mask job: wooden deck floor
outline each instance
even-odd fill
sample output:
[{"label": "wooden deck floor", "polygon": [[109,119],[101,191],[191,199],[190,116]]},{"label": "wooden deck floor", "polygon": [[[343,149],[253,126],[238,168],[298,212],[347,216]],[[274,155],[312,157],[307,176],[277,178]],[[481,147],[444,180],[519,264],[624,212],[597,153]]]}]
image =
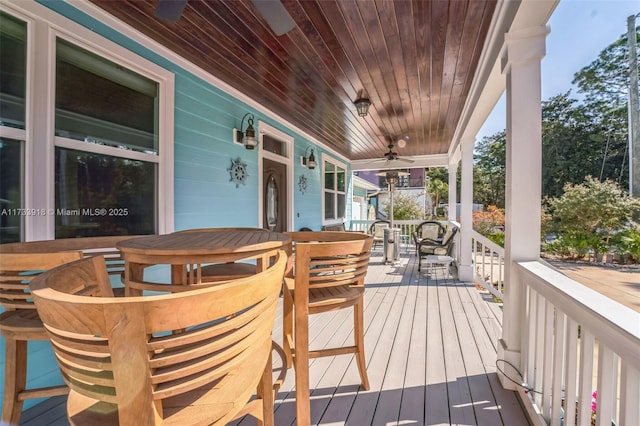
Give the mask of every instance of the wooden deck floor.
[{"label": "wooden deck floor", "polygon": [[[310,371],[312,423],[320,425],[438,425],[442,424],[477,425],[528,425],[527,421],[514,393],[502,389],[495,374],[496,346],[501,327],[501,307],[485,294],[478,292],[471,284],[458,282],[441,268],[418,274],[415,256],[409,253],[403,254],[398,265],[383,265],[381,253],[375,252],[371,262],[366,280],[365,308],[367,369],[371,384],[369,392],[359,389],[359,377],[353,356],[347,355],[311,360]],[[310,324],[311,348],[334,346],[353,341],[351,309],[313,316]],[[64,398],[56,398],[35,407],[24,414],[22,425],[66,425]],[[291,369],[277,397],[275,417],[277,426],[295,425],[295,406],[294,373]],[[278,319],[273,338],[281,341],[281,323]],[[244,419],[239,425],[255,425],[254,419]]]}]

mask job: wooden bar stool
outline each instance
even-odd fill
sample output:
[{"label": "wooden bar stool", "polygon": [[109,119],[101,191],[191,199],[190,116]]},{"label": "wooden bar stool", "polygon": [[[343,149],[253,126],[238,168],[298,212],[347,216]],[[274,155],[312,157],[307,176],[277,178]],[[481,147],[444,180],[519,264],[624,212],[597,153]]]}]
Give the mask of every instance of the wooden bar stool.
[{"label": "wooden bar stool", "polygon": [[3,424],[19,424],[24,400],[68,394],[68,387],[64,385],[54,387],[26,389],[27,369],[27,342],[37,340],[49,340],[33,303],[28,288],[29,282],[40,273],[63,264],[80,259],[84,256],[79,250],[74,252],[42,253],[21,253],[1,254],[0,259],[0,304],[6,309],[0,316],[0,331],[5,339],[5,375],[2,420]]}]

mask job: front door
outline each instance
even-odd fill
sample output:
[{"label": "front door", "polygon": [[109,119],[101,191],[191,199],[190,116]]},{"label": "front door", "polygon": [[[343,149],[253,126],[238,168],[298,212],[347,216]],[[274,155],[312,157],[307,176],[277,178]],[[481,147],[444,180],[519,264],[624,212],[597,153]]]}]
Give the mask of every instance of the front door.
[{"label": "front door", "polygon": [[263,161],[263,192],[264,196],[263,211],[263,227],[273,232],[283,232],[287,230],[287,196],[286,165],[282,163],[270,160],[265,158]]}]

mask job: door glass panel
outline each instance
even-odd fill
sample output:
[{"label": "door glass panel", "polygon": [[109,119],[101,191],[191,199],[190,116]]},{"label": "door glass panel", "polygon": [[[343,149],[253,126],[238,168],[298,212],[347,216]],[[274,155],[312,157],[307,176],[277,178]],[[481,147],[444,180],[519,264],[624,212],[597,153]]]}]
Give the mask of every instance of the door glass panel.
[{"label": "door glass panel", "polygon": [[0,11],[0,125],[22,129],[25,129],[25,102],[26,80],[26,24]]},{"label": "door glass panel", "polygon": [[277,226],[278,212],[278,189],[276,180],[273,175],[268,178],[266,197],[266,210],[267,226],[270,231],[276,231]]}]

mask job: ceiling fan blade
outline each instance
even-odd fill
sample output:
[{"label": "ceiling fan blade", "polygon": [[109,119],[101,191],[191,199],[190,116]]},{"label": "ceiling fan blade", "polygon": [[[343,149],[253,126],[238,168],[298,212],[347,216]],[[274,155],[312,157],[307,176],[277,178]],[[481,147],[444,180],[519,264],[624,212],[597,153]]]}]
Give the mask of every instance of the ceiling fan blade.
[{"label": "ceiling fan blade", "polygon": [[186,5],[187,0],[159,0],[156,7],[155,12],[155,16],[161,19],[172,22],[177,22],[180,18]]},{"label": "ceiling fan blade", "polygon": [[396,160],[399,161],[407,163],[414,163],[415,161],[411,159],[399,157],[397,157]]},{"label": "ceiling fan blade", "polygon": [[280,36],[290,31],[295,27],[295,23],[290,15],[280,1],[281,0],[252,0],[252,2],[257,9],[271,28],[275,35]]}]

